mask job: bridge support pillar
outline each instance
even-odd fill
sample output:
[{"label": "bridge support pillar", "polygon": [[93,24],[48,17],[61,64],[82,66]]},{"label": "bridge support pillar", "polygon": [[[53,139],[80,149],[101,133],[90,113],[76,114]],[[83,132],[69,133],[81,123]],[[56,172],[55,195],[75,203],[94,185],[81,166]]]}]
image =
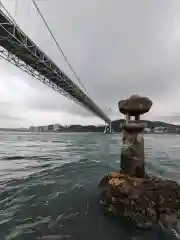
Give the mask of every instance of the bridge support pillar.
[{"label": "bridge support pillar", "polygon": [[111,123],[106,123],[105,121],[105,126],[104,133],[112,133],[112,123],[110,122]]}]

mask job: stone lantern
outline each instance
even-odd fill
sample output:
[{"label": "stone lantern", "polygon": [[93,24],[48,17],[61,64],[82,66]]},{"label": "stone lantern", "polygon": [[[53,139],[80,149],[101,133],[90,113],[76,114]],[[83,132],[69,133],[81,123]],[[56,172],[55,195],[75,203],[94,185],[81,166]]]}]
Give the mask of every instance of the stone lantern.
[{"label": "stone lantern", "polygon": [[[152,105],[152,101],[149,99],[145,97],[141,97],[137,95],[134,95],[129,98],[125,100],[123,100],[118,103],[119,109],[120,112],[125,115],[125,122],[123,126],[123,136],[122,143],[121,160],[121,164],[120,168],[122,173],[127,174],[130,176],[139,177],[144,177],[145,173],[144,164],[144,142],[143,131],[146,126],[142,123],[140,121],[140,115],[141,115],[149,111]],[[131,118],[134,117],[134,119]]]},{"label": "stone lantern", "polygon": [[125,115],[125,122],[123,125],[123,142],[121,152],[121,160],[120,171],[119,169],[115,172],[110,173],[103,178],[99,184],[100,196],[100,202],[103,207],[105,212],[133,221],[138,227],[151,227],[158,224],[161,228],[165,228],[173,233],[176,232],[180,237],[180,187],[178,183],[172,180],[167,180],[152,176],[145,173],[144,160],[144,144],[143,131],[145,126],[140,119],[140,115],[141,115],[149,111],[152,105],[152,101],[145,97],[141,97],[137,95],[134,95],[127,99],[120,101],[118,104],[120,112]]}]

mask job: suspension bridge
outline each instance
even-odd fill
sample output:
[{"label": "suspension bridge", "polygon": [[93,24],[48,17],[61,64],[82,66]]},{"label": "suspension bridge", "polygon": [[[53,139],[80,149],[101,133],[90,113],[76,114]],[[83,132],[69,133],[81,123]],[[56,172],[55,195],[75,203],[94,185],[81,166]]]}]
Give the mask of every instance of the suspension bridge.
[{"label": "suspension bridge", "polygon": [[[105,122],[105,132],[111,132],[111,120],[88,95],[75,84],[46,54],[23,32],[9,13],[2,4],[3,9],[4,10],[0,9],[0,57],[11,63],[27,73],[38,80],[39,80],[64,96],[72,100],[85,108],[90,111],[95,115],[100,118]],[[41,16],[45,22],[45,20],[42,15]]]}]

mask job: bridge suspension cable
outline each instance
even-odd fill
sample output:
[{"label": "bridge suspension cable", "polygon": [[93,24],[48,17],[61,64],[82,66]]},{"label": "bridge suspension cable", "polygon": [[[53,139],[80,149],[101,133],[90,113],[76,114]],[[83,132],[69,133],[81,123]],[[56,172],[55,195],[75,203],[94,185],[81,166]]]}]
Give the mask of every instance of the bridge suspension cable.
[{"label": "bridge suspension cable", "polygon": [[32,0],[32,2],[34,5],[39,14],[45,25],[51,35],[51,36],[56,44],[59,50],[63,56],[71,70],[78,81],[86,93],[88,95],[89,95],[86,89],[82,83],[76,72],[70,63],[62,48],[60,46],[57,40],[49,26],[40,9],[35,1],[36,0]]},{"label": "bridge suspension cable", "polygon": [[79,104],[99,117],[104,120],[107,124],[111,125],[111,119],[98,107],[96,103],[75,84],[47,55],[26,35],[20,28],[16,22],[0,0],[0,57],[4,59],[22,70],[38,80],[42,82],[56,91],[60,93],[64,96],[70,99]]}]

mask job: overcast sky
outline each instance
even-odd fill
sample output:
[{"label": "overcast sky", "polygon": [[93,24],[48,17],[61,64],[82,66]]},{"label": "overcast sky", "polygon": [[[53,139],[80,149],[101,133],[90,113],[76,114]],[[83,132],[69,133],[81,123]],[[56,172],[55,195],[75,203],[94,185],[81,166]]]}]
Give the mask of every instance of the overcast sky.
[{"label": "overcast sky", "polygon": [[[117,102],[133,94],[138,94],[149,97],[153,102],[152,110],[143,118],[155,120],[164,120],[180,124],[180,0],[174,0],[81,0],[35,0],[49,25],[68,58],[93,100],[113,119],[123,116],[117,112]],[[70,124],[100,124],[104,122],[79,106],[49,88],[37,80],[33,79],[9,63],[1,59],[0,64],[0,127],[17,127],[33,125],[41,125],[53,123]],[[10,12],[25,33],[55,62],[75,83],[79,84],[55,45],[37,12],[30,0],[2,0],[3,3]]]}]

